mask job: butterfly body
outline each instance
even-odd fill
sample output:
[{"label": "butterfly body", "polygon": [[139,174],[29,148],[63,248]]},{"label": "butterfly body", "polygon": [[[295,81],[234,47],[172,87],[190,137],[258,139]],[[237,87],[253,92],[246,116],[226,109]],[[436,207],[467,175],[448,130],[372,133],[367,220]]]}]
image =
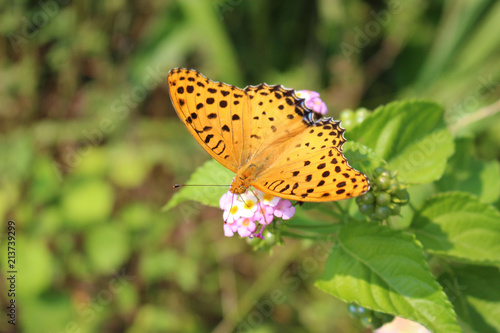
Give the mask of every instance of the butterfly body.
[{"label": "butterfly body", "polygon": [[287,89],[280,85],[273,86],[262,84],[241,89],[227,84],[211,81],[196,71],[182,68],[177,68],[170,71],[168,78],[169,90],[172,102],[179,116],[193,136],[212,157],[236,174],[230,188],[231,193],[241,194],[252,186],[266,193],[287,199],[305,201],[330,201],[351,198],[365,193],[370,187],[366,176],[350,167],[342,153],[342,146],[345,141],[340,123],[330,118],[315,119],[314,113],[304,105],[304,100],[297,97],[293,89]]},{"label": "butterfly body", "polygon": [[236,175],[230,186],[230,192],[237,194],[243,194],[252,184],[253,180],[257,178],[257,175],[259,170],[258,166],[254,164],[251,164],[242,168]]}]

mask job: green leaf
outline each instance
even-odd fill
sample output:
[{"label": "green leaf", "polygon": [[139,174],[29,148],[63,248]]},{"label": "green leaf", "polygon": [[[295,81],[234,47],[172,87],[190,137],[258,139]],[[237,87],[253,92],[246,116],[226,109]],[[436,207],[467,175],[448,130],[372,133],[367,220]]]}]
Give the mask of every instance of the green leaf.
[{"label": "green leaf", "polygon": [[[191,200],[214,207],[219,207],[219,200],[221,196],[229,190],[229,186],[234,175],[231,171],[224,167],[214,160],[209,160],[192,174],[186,185],[202,185],[200,186],[192,186],[182,187],[179,192],[175,193],[171,199],[163,208],[164,212],[187,200]],[[221,185],[219,186],[203,186],[205,185]]]},{"label": "green leaf", "polygon": [[110,215],[113,208],[114,198],[114,193],[112,187],[106,182],[100,179],[96,179],[86,182],[82,182],[69,185],[62,199],[62,210],[65,216],[68,225],[79,228],[87,226],[88,224],[95,223],[106,219]]},{"label": "green leaf", "polygon": [[358,142],[352,141],[347,141],[343,147],[343,153],[347,160],[350,166],[357,170],[369,175],[371,174],[371,171],[380,166],[386,167],[387,163],[380,157],[370,148]]},{"label": "green leaf", "polygon": [[497,161],[484,162],[473,157],[472,155],[474,148],[472,139],[460,138],[455,143],[456,149],[455,153],[448,163],[448,166],[444,175],[436,184],[441,191],[463,191],[471,193],[478,196],[481,202],[488,203],[492,203],[497,201],[500,195],[500,163]]},{"label": "green leaf", "polygon": [[[72,300],[72,295],[69,290],[62,291],[51,286],[50,292],[43,293],[39,295],[32,295],[20,301],[16,300],[16,304],[23,304],[23,311],[29,311],[31,319],[27,320],[18,315],[16,326],[22,326],[22,332],[64,332],[73,322],[76,326],[75,306],[74,297]],[[31,278],[37,277],[35,272],[34,275],[30,275],[21,281],[23,283]],[[2,324],[4,328],[8,328],[7,324]],[[85,302],[77,302],[78,306]],[[13,330],[15,333],[17,330]]]},{"label": "green leaf", "polygon": [[130,251],[128,235],[121,225],[103,224],[93,229],[88,232],[85,242],[85,248],[92,266],[97,272],[108,273],[118,270],[121,265],[129,258]]},{"label": "green leaf", "polygon": [[164,280],[167,276],[170,279],[174,279],[174,275],[178,267],[182,265],[182,261],[179,255],[176,251],[171,249],[166,250],[149,254],[143,258],[140,263],[140,273],[142,278],[149,283],[152,283]]},{"label": "green leaf", "polygon": [[414,217],[411,226],[418,239],[423,245],[426,251],[458,260],[483,264],[500,263],[500,213],[490,205],[481,203],[477,197],[463,192],[451,192],[436,195],[428,199]]},{"label": "green leaf", "polygon": [[413,235],[376,224],[350,224],[344,226],[339,233],[338,238],[327,261],[324,274],[316,281],[316,286],[322,290],[346,302],[353,302],[365,307],[378,311],[395,315],[418,322],[434,332],[460,332],[453,310],[440,286],[431,274],[421,246],[416,240]]},{"label": "green leaf", "polygon": [[419,76],[416,80],[415,88],[419,93],[423,90],[436,86],[435,82],[442,78],[447,68],[453,71],[454,67],[449,64],[461,64],[456,60],[458,51],[467,46],[466,42],[471,34],[471,31],[474,27],[474,23],[481,18],[481,14],[488,6],[490,2],[482,1],[464,1],[461,5],[450,8],[446,15],[440,23],[440,28],[436,33],[434,46],[429,50],[427,58],[419,72]]},{"label": "green leaf", "polygon": [[[111,158],[109,176],[114,183],[124,188],[133,188],[144,182],[144,181],[151,169],[151,165],[147,163],[146,158],[138,156],[145,156],[134,149],[123,146],[119,146],[109,153]],[[126,168],[122,167],[126,164]]]},{"label": "green leaf", "polygon": [[54,170],[50,158],[43,157],[34,160],[32,164],[32,171],[29,190],[30,201],[34,203],[47,203],[56,198],[60,190],[60,182]]},{"label": "green leaf", "polygon": [[[23,244],[18,249],[16,264],[18,264],[18,270],[23,273],[18,275],[20,280],[15,284],[23,286],[19,290],[19,297],[26,300],[35,295],[41,294],[52,286],[54,276],[56,275],[54,259],[48,246],[44,240],[40,238],[21,236],[16,236],[17,244]],[[7,254],[7,242],[3,240],[5,248],[2,248],[3,253]],[[7,271],[7,255],[5,255],[5,259],[2,265]]]},{"label": "green leaf", "polygon": [[362,123],[346,133],[346,137],[360,142],[373,149],[377,155],[387,161],[390,169],[397,170],[399,179],[407,183],[424,183],[431,182],[440,178],[444,171],[447,158],[452,155],[454,149],[451,135],[447,129],[443,117],[443,109],[435,103],[426,101],[404,101],[400,102],[394,102],[376,109],[373,114]]},{"label": "green leaf", "polygon": [[494,333],[500,331],[500,290],[499,286],[500,276],[500,270],[496,267],[463,266],[454,268],[453,273],[446,273],[441,275],[438,279],[454,306],[461,324],[470,331],[485,333]]},{"label": "green leaf", "polygon": [[182,1],[177,3],[182,9],[190,25],[195,27],[195,36],[199,39],[195,42],[197,46],[202,45],[206,46],[206,56],[209,57],[212,69],[217,68],[221,74],[220,79],[233,84],[238,85],[242,83],[241,72],[241,66],[238,65],[238,58],[235,47],[226,28],[221,19],[219,10],[213,6],[213,2],[199,1]]}]

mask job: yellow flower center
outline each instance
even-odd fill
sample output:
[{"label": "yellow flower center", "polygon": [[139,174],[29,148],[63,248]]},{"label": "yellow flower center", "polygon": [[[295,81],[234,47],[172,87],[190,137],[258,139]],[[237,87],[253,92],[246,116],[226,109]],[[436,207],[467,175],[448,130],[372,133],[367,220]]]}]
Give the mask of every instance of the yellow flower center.
[{"label": "yellow flower center", "polygon": [[245,209],[249,209],[250,210],[255,206],[255,202],[251,200],[246,200],[244,206]]},{"label": "yellow flower center", "polygon": [[265,201],[269,201],[269,202],[274,199],[274,196],[266,193],[263,196],[263,200]]},{"label": "yellow flower center", "polygon": [[242,222],[242,226],[247,227],[248,227],[249,223],[250,225],[250,220],[247,218],[245,218]]},{"label": "yellow flower center", "polygon": [[237,213],[238,211],[238,206],[232,206],[232,208],[230,210],[230,214],[233,215]]}]

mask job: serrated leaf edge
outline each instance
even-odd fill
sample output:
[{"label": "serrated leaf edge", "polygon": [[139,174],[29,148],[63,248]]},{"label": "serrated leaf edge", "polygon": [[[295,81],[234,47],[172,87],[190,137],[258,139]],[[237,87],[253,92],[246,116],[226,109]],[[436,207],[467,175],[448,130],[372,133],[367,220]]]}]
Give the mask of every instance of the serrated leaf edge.
[{"label": "serrated leaf edge", "polygon": [[[420,248],[420,258],[416,263],[424,266],[428,271],[432,278],[432,282],[437,289],[438,294],[440,295],[445,304],[445,311],[448,311],[458,328],[457,317],[452,304],[441,286],[437,281],[435,276],[430,272],[430,268],[425,258],[423,246],[413,233],[401,231],[399,233],[409,241],[413,240],[413,244]],[[410,303],[408,303],[407,298],[400,293],[395,289],[384,279],[377,273],[376,274],[379,278],[386,283],[389,288],[393,290],[407,301],[408,305],[414,309],[414,306]],[[342,297],[334,296],[347,303],[355,303],[369,309],[376,311],[384,311],[386,310],[377,309],[352,301],[348,300]],[[358,261],[368,267],[372,272],[376,272],[362,260]],[[383,231],[389,231],[393,233],[398,233],[398,230],[387,229]],[[351,251],[348,251],[346,247],[342,246],[342,249],[352,256]],[[393,312],[385,312],[395,316],[400,316],[400,314]],[[429,318],[420,312],[425,318],[429,319],[429,323],[434,321]],[[315,284],[318,288],[328,293],[327,291]],[[419,322],[420,324],[429,329],[425,324]],[[401,317],[410,320],[414,320],[413,318],[409,318]],[[337,244],[341,243],[337,237]],[[352,257],[358,260],[356,255]]]}]

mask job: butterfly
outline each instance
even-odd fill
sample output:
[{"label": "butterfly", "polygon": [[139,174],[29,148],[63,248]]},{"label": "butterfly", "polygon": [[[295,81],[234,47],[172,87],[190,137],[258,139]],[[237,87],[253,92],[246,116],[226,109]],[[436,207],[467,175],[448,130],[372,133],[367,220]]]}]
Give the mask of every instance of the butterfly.
[{"label": "butterfly", "polygon": [[350,166],[342,153],[342,146],[346,140],[343,135],[345,131],[338,122],[330,118],[316,119],[314,112],[305,106],[304,99],[297,97],[294,90],[278,85],[262,84],[241,88],[208,79],[197,71],[183,68],[175,68],[170,71],[168,77],[169,93],[174,107],[179,117],[196,140],[214,159],[236,174],[230,186],[230,192],[241,195],[251,186],[267,194],[291,200],[319,202],[339,200],[358,196],[366,192],[370,187],[367,177]]}]

